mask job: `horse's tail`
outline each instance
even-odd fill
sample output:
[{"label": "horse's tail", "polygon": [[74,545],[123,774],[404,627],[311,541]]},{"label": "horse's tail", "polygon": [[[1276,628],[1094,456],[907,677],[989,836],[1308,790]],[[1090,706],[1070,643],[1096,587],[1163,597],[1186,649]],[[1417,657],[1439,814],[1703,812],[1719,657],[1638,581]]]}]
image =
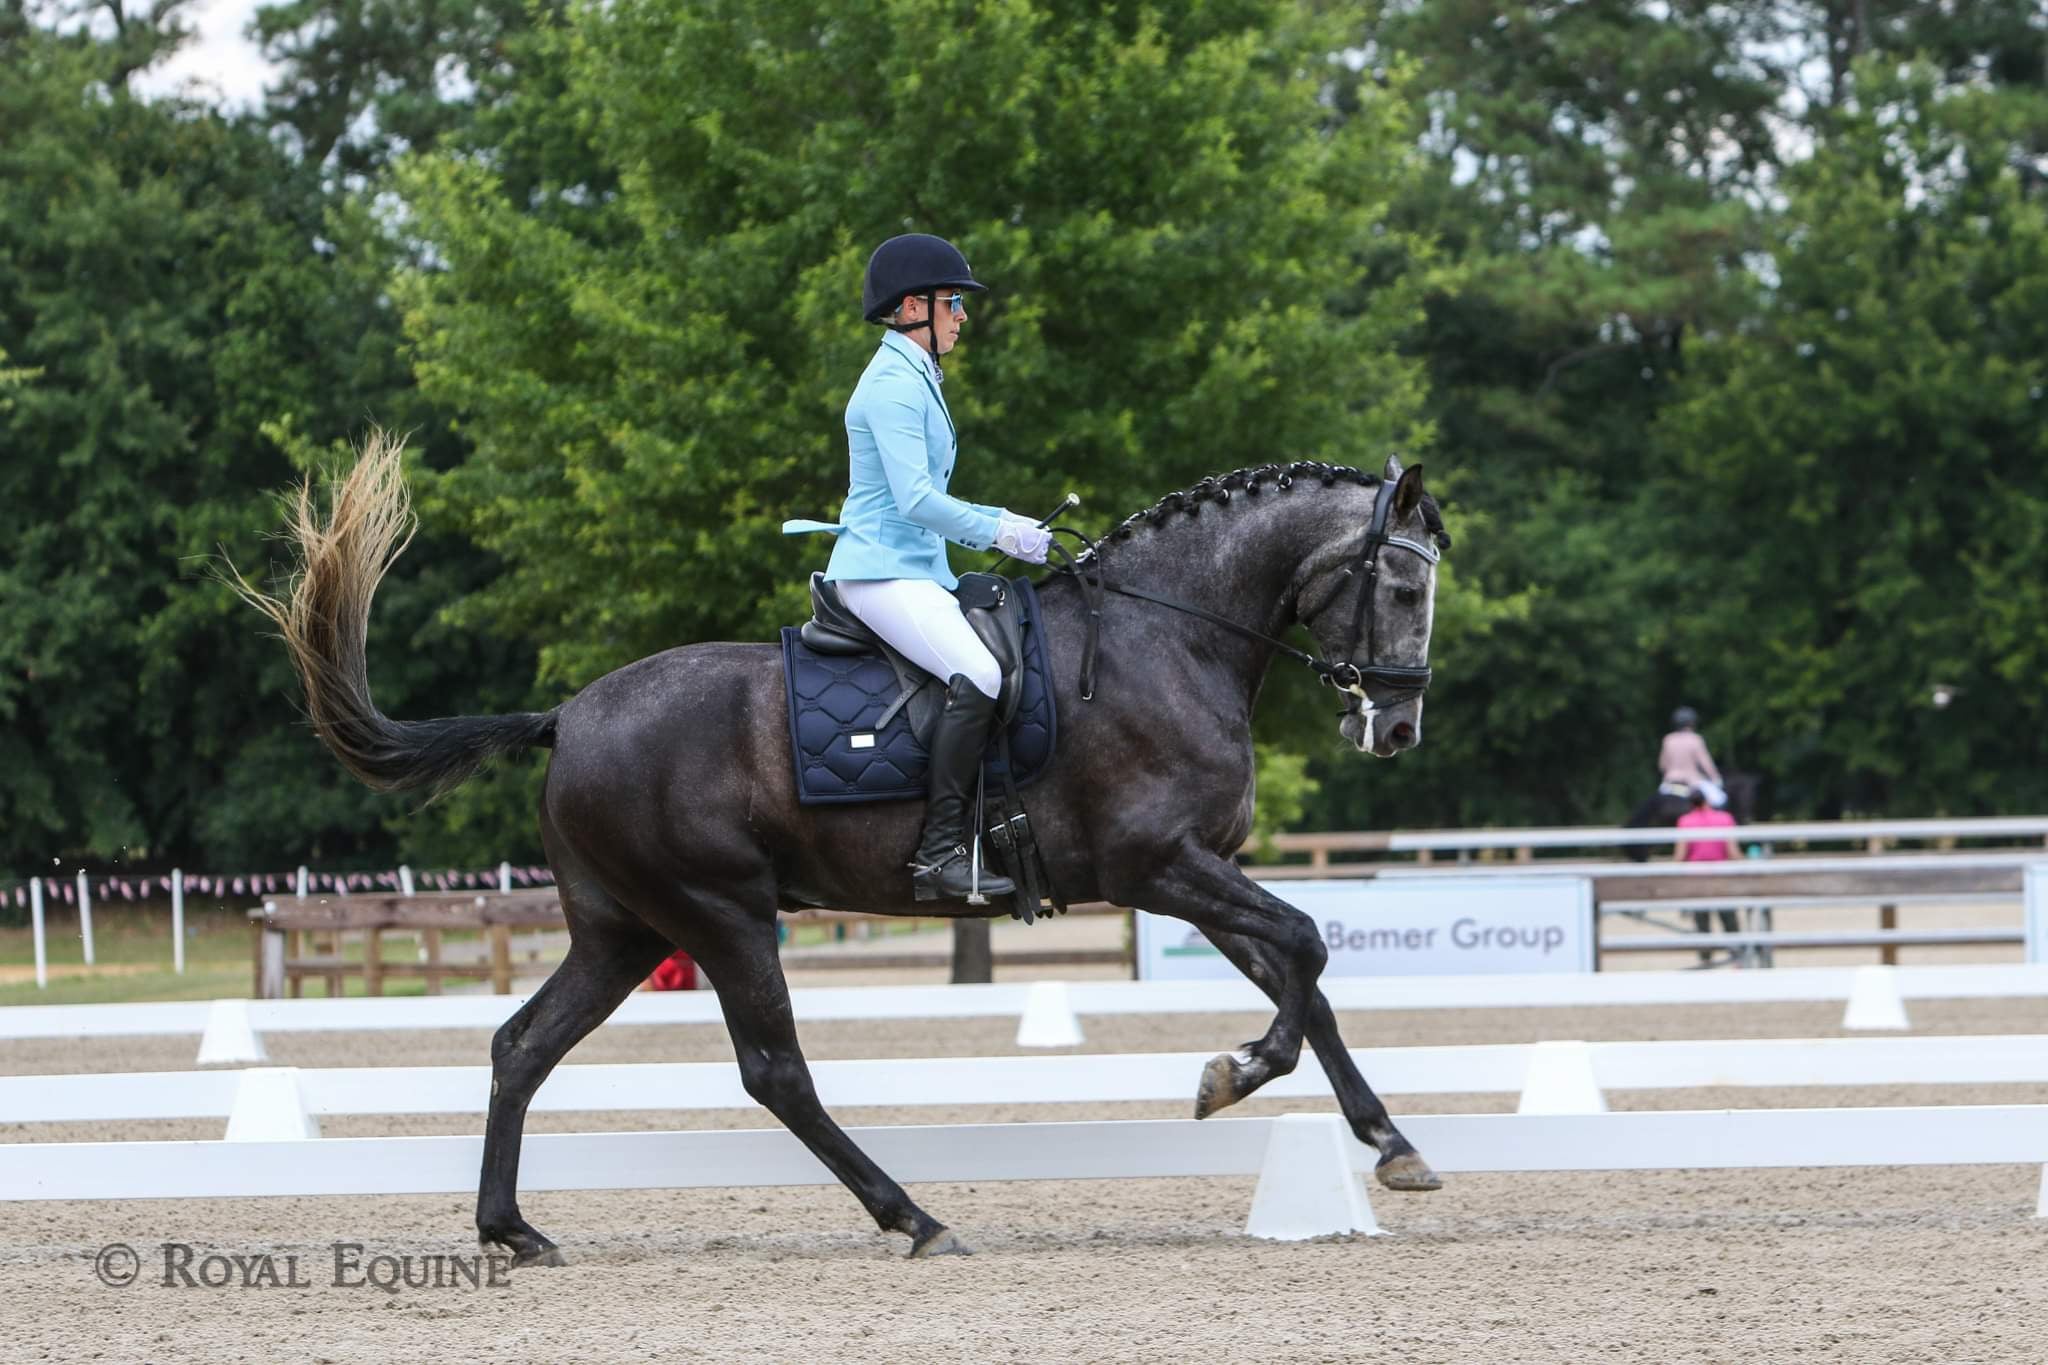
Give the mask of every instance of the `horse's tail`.
[{"label": "horse's tail", "polygon": [[285,599],[274,598],[253,587],[229,564],[229,584],[278,625],[303,687],[307,711],[315,732],[349,772],[375,790],[427,789],[437,795],[461,783],[494,756],[526,748],[552,746],[557,717],[555,712],[394,722],[375,707],[367,680],[366,637],[373,592],[417,529],[402,471],[403,438],[373,430],[354,467],[332,487],[326,517],[320,517],[309,478],[287,505],[289,538],[296,544],[299,562]]}]

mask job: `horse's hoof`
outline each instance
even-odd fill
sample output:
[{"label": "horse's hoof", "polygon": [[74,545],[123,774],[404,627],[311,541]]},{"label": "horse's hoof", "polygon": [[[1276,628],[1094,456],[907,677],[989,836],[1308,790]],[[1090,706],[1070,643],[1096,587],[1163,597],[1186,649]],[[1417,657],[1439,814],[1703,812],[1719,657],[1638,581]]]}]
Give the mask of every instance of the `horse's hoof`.
[{"label": "horse's hoof", "polygon": [[949,1255],[974,1255],[973,1249],[947,1228],[941,1227],[922,1240],[914,1244],[910,1252],[910,1259],[921,1259]]},{"label": "horse's hoof", "polygon": [[1198,1088],[1195,1110],[1195,1119],[1203,1119],[1237,1102],[1243,1095],[1240,1085],[1241,1068],[1233,1054],[1218,1054],[1205,1065]]},{"label": "horse's hoof", "polygon": [[1391,1190],[1411,1192],[1425,1192],[1441,1189],[1443,1181],[1413,1149],[1383,1159],[1375,1168],[1375,1175],[1382,1185]]},{"label": "horse's hoof", "polygon": [[499,1247],[512,1253],[511,1265],[515,1268],[529,1266],[562,1266],[567,1263],[558,1247],[530,1225],[522,1222],[501,1232],[484,1232],[479,1234],[479,1243],[487,1252]]}]

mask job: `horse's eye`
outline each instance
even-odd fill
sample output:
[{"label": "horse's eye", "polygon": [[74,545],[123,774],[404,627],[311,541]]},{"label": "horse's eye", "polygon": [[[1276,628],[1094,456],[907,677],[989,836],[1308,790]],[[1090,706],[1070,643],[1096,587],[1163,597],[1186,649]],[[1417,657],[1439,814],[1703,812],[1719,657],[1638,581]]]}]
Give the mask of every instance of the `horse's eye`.
[{"label": "horse's eye", "polygon": [[1396,601],[1403,606],[1416,606],[1420,600],[1420,593],[1416,588],[1403,586],[1396,589],[1395,594]]}]

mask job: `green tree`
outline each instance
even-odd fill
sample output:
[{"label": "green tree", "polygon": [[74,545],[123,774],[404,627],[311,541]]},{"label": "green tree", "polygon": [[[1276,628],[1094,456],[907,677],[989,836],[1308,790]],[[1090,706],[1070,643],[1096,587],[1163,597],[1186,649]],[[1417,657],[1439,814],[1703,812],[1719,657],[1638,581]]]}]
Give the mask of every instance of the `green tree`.
[{"label": "green tree", "polygon": [[[400,178],[432,262],[404,290],[422,385],[461,418],[477,454],[440,482],[434,497],[464,513],[509,569],[469,610],[542,643],[546,678],[571,686],[625,660],[688,639],[767,636],[803,611],[802,580],[825,546],[779,535],[784,516],[833,512],[844,493],[843,401],[878,336],[857,317],[861,266],[876,241],[909,228],[953,237],[995,289],[978,299],[947,393],[963,433],[963,493],[1033,510],[1076,488],[1100,522],[1204,473],[1271,459],[1311,457],[1369,465],[1418,432],[1419,373],[1394,347],[1416,317],[1426,249],[1387,221],[1386,206],[1409,173],[1409,112],[1397,89],[1364,83],[1349,119],[1335,118],[1332,93],[1357,79],[1331,59],[1340,31],[1293,3],[1197,6],[1168,13],[1055,4],[822,6],[637,0],[578,6],[545,43],[565,73],[560,100],[512,108],[515,144],[539,146],[587,135],[591,162],[525,193],[509,193],[490,157],[424,158]],[[1339,317],[1332,304],[1375,282],[1364,308]]]},{"label": "green tree", "polygon": [[[275,520],[270,495],[295,469],[266,423],[342,432],[373,415],[400,422],[416,416],[382,279],[389,262],[363,212],[333,211],[316,175],[278,150],[262,129],[177,100],[146,104],[127,95],[128,46],[46,33],[15,13],[0,29],[0,261],[0,347],[42,373],[0,416],[0,717],[0,858],[18,867],[59,854],[100,860],[169,855],[193,861],[390,858],[389,821],[404,808],[359,790],[323,759],[298,724],[282,653],[203,568],[222,547],[259,572]],[[444,559],[393,584],[378,684],[398,703],[437,710],[519,698],[530,686],[530,663],[485,639],[437,635],[440,603],[474,588],[466,567]]]},{"label": "green tree", "polygon": [[[1772,303],[1753,325],[1700,349],[1698,381],[1661,424],[1672,475],[1664,496],[1682,500],[1689,515],[1673,524],[1656,643],[1718,695],[1740,699],[1726,725],[1806,810],[1980,813],[2038,804],[2048,785],[2019,736],[2035,734],[2047,718],[2037,684],[2048,664],[2040,568],[2048,523],[2048,200],[2010,151],[2048,129],[2048,101],[2020,91],[1944,89],[1935,67],[1898,71],[1874,60],[1855,68],[1857,98],[1826,117],[1814,156],[1787,176],[1789,201],[1774,246]],[[1931,704],[1937,682],[1962,689],[1944,710]]]},{"label": "green tree", "polygon": [[331,166],[342,177],[376,177],[399,151],[428,151],[446,138],[467,142],[480,112],[511,94],[523,74],[517,57],[533,16],[559,13],[556,3],[530,5],[523,0],[284,0],[257,10],[250,26],[267,59],[282,69],[268,96],[266,120],[292,131],[303,161]]},{"label": "green tree", "polygon": [[1334,827],[1618,819],[1646,789],[1665,683],[1662,662],[1644,646],[1644,558],[1658,543],[1659,508],[1641,501],[1645,452],[1656,414],[1682,380],[1692,344],[1749,316],[1758,293],[1741,262],[1763,240],[1755,198],[1776,165],[1772,118],[1785,86],[1766,45],[1778,33],[1769,5],[1611,0],[1574,4],[1439,2],[1381,7],[1365,31],[1369,61],[1413,60],[1421,73],[1426,171],[1406,189],[1396,220],[1439,235],[1448,262],[1412,346],[1428,367],[1433,472],[1449,491],[1457,547],[1447,562],[1487,609],[1448,612],[1440,626],[1425,745],[1393,766],[1360,764],[1336,745],[1323,750],[1314,771],[1324,784],[1309,823]]}]

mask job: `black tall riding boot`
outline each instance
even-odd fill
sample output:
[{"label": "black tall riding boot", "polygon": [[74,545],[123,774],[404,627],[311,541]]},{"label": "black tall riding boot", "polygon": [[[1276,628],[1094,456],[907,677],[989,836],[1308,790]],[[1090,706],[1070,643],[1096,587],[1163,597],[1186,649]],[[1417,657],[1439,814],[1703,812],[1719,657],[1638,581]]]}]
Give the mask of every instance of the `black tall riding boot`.
[{"label": "black tall riding boot", "polygon": [[[944,707],[932,726],[929,748],[929,794],[924,831],[912,862],[914,896],[917,901],[965,899],[974,885],[969,847],[976,781],[995,710],[995,702],[980,692],[964,675],[955,675],[949,680]],[[989,898],[1014,894],[1013,883],[984,869],[979,878],[979,892]]]}]

